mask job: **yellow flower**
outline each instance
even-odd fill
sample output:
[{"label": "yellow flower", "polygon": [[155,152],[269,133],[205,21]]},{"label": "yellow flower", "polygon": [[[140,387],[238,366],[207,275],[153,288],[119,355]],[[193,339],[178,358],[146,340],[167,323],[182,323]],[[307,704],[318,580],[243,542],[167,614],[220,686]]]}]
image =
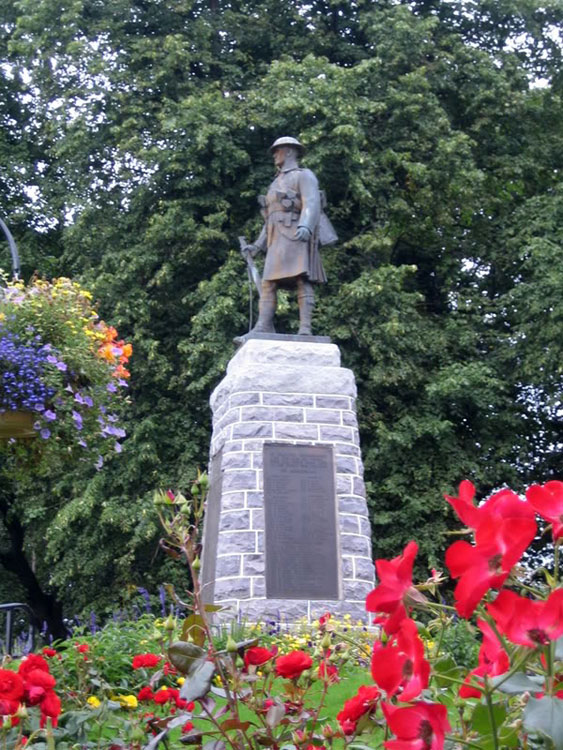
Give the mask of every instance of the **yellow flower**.
[{"label": "yellow flower", "polygon": [[117,698],[122,707],[130,709],[135,709],[138,705],[138,701],[135,695],[121,695]]},{"label": "yellow flower", "polygon": [[95,696],[90,696],[87,700],[88,705],[89,705],[93,708],[97,708],[101,705],[101,701]]},{"label": "yellow flower", "polygon": [[184,684],[185,680],[185,678],[183,677],[178,677],[176,681],[179,686],[181,686]]}]

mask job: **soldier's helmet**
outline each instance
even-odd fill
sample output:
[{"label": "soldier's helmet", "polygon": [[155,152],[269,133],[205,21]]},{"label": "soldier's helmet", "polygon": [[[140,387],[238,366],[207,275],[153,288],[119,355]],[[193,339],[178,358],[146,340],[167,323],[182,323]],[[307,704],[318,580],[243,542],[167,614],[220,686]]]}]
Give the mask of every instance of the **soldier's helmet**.
[{"label": "soldier's helmet", "polygon": [[281,146],[291,146],[297,149],[300,155],[302,155],[304,151],[304,146],[296,138],[288,136],[284,136],[277,139],[273,143],[270,148],[270,152],[272,152],[277,148]]}]

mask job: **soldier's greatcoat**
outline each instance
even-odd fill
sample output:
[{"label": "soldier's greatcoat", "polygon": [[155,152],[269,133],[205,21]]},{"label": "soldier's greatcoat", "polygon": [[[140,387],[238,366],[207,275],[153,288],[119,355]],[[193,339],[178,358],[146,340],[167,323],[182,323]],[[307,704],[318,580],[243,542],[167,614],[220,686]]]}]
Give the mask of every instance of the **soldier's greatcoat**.
[{"label": "soldier's greatcoat", "polygon": [[[263,212],[265,223],[256,244],[259,249],[267,253],[262,280],[282,282],[294,280],[298,276],[304,275],[310,281],[315,283],[326,282],[327,278],[323,268],[319,252],[319,223],[321,216],[321,198],[317,180],[313,172],[308,169],[296,167],[281,171],[270,186],[266,195],[262,200]],[[294,240],[297,227],[307,226],[311,233],[311,239],[306,242]]]}]

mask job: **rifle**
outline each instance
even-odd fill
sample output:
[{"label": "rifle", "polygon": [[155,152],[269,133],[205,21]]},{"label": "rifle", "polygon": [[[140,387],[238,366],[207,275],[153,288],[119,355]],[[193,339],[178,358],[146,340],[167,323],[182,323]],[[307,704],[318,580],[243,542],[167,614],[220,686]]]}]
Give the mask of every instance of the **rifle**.
[{"label": "rifle", "polygon": [[259,273],[249,252],[245,252],[245,249],[248,244],[244,236],[239,236],[240,250],[247,264],[249,277],[249,283],[254,282],[259,298],[261,297],[261,278]]}]

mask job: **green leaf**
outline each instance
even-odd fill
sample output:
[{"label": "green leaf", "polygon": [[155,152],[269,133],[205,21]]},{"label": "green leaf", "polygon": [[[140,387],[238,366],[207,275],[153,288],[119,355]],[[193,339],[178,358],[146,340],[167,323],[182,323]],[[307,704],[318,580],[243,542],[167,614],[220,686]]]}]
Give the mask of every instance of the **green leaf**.
[{"label": "green leaf", "polygon": [[[492,735],[493,731],[493,727],[491,723],[488,706],[480,704],[475,707],[473,713],[471,723],[473,729],[483,736]],[[497,730],[501,725],[506,717],[506,708],[501,704],[497,703],[492,706],[494,719]]]},{"label": "green leaf", "polygon": [[194,643],[182,641],[178,641],[170,645],[168,649],[168,657],[173,666],[184,675],[188,675],[194,669],[194,665],[206,655],[205,650],[198,645]]},{"label": "green leaf", "polygon": [[437,684],[441,687],[447,687],[452,685],[451,681],[447,679],[441,679],[441,676],[459,678],[462,676],[462,670],[455,662],[451,656],[447,656],[438,660],[434,665],[435,679]]},{"label": "green leaf", "polygon": [[549,737],[553,742],[555,750],[563,750],[563,700],[547,696],[538,699],[530,697],[523,714],[523,726],[526,731],[543,735]]},{"label": "green leaf", "polygon": [[182,628],[182,638],[187,642],[189,637],[198,647],[203,647],[206,637],[206,632],[204,626],[204,621],[201,615],[196,614],[192,614],[185,619]]},{"label": "green leaf", "polygon": [[491,683],[496,687],[498,683],[498,690],[504,693],[511,694],[516,694],[524,692],[537,692],[539,686],[542,686],[544,681],[543,677],[532,675],[528,675],[522,672],[517,672],[509,678],[505,680],[502,674],[491,679]]},{"label": "green leaf", "polygon": [[209,691],[211,686],[211,682],[215,671],[215,667],[213,663],[209,661],[203,661],[197,670],[190,674],[182,686],[180,693],[181,698],[189,702],[205,696]]}]

